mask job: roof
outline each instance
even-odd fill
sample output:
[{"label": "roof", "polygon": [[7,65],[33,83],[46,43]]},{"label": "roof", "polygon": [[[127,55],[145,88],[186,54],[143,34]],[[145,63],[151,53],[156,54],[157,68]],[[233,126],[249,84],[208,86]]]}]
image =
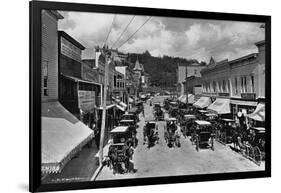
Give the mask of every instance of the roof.
[{"label": "roof", "polygon": [[60,172],[68,161],[87,143],[94,137],[94,132],[80,121],[73,115],[68,111],[57,101],[53,102],[42,103],[42,152],[41,156],[42,162],[41,169],[43,173],[55,173]]},{"label": "roof", "polygon": [[194,63],[179,63],[178,66],[207,66],[205,64],[196,62],[192,62]]},{"label": "roof", "polygon": [[133,70],[138,70],[142,71],[143,69],[143,65],[140,63],[139,62],[137,59]]},{"label": "roof", "polygon": [[91,81],[89,81],[81,79],[71,76],[63,74],[60,75],[68,79],[72,80],[76,82],[81,82],[85,83],[98,85],[101,86],[102,84]]},{"label": "roof", "polygon": [[195,122],[199,125],[211,125],[211,123],[207,121],[201,120],[196,120]]},{"label": "roof", "polygon": [[244,60],[249,59],[255,59],[257,57],[257,53],[254,53],[247,55],[230,61],[229,60],[229,64],[233,64],[238,63]]},{"label": "roof", "polygon": [[86,48],[76,40],[70,36],[70,35],[63,31],[58,31],[59,36],[63,36],[65,38],[74,45],[78,47],[79,49],[83,50]]},{"label": "roof", "polygon": [[58,11],[54,10],[45,10],[48,11],[58,19],[64,19],[64,18]]},{"label": "roof", "polygon": [[120,133],[127,132],[127,131],[129,127],[127,126],[119,126],[117,127],[116,127],[109,132],[112,133]]}]

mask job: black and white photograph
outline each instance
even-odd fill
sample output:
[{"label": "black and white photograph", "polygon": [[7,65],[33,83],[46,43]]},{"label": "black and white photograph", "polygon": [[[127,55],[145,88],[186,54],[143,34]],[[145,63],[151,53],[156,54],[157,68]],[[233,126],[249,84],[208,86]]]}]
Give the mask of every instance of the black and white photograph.
[{"label": "black and white photograph", "polygon": [[[135,13],[129,8],[122,7],[123,11],[117,11],[118,7],[102,7],[105,11],[83,7],[88,11],[76,9],[51,9],[46,2],[46,8],[38,9],[39,21],[33,20],[40,33],[33,33],[34,43],[40,49],[32,48],[35,59],[31,66],[31,72],[40,74],[36,83],[36,74],[30,83],[41,92],[31,106],[32,110],[31,115],[38,117],[41,128],[31,126],[31,164],[37,164],[36,160],[40,160],[40,177],[35,179],[45,186],[54,188],[42,190],[63,190],[63,186],[58,189],[52,185],[92,183],[88,187],[109,187],[183,182],[188,181],[224,180],[231,179],[232,173],[236,178],[259,177],[270,176],[270,113],[266,113],[270,107],[270,61],[267,48],[270,52],[270,40],[267,36],[271,25],[261,16],[241,15],[240,20],[231,19],[239,15],[218,15],[214,17],[209,13],[198,12],[198,18],[190,12],[173,12],[157,12],[144,8],[138,9]],[[35,146],[39,143],[40,154],[38,159]],[[41,106],[39,112],[35,107],[37,100]],[[40,64],[35,67],[37,57]],[[35,42],[37,37],[41,43]]]},{"label": "black and white photograph", "polygon": [[265,171],[265,135],[266,131],[265,122],[265,23],[145,16],[63,11],[55,10],[42,10],[42,168],[42,183],[52,183],[94,181],[121,179],[236,172]]}]

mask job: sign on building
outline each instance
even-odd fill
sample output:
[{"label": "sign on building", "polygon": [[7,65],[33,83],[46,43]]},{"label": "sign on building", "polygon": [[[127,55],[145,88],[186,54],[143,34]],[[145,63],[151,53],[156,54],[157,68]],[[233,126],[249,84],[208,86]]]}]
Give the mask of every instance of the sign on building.
[{"label": "sign on building", "polygon": [[88,91],[82,90],[78,90],[78,106],[82,111],[87,112],[93,110],[95,107],[95,91]]}]

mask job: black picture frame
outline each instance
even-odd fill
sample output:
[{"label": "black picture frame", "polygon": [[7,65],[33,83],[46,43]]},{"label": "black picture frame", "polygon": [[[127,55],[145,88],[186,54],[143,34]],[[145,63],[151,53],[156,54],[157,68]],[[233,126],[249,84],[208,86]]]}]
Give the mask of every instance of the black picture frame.
[{"label": "black picture frame", "polygon": [[[243,14],[223,13],[179,10],[162,9],[135,7],[114,6],[87,4],[38,1],[29,2],[30,19],[30,67],[30,100],[29,98],[30,108],[29,120],[30,126],[29,134],[30,139],[29,152],[30,159],[29,166],[29,192],[72,190],[96,188],[102,188],[147,185],[158,184],[209,181],[237,179],[271,177],[271,17],[266,15],[253,15]],[[181,176],[161,177],[136,179],[116,180],[88,182],[67,183],[45,184],[41,184],[41,96],[41,22],[41,9],[91,12],[129,14],[174,17],[187,18],[206,19],[235,21],[258,22],[264,22],[266,26],[265,30],[266,52],[265,58],[266,62],[265,72],[266,88],[266,95],[265,99],[266,109],[266,126],[267,130],[266,135],[266,152],[265,171],[251,172],[225,173],[197,175]]]}]

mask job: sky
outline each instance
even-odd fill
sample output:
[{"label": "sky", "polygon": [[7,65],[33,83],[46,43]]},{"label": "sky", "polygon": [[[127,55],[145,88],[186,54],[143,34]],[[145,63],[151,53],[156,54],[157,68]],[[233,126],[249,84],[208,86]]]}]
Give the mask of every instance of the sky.
[{"label": "sky", "polygon": [[[147,50],[154,56],[161,56],[166,55],[191,59],[208,62],[211,57],[218,61],[226,59],[232,60],[251,53],[258,52],[257,48],[254,43],[265,39],[265,34],[264,29],[260,27],[262,23],[242,22],[215,20],[205,20],[182,18],[160,17],[155,17],[132,15],[109,14],[78,12],[67,12],[59,11],[65,18],[60,20],[58,26],[59,30],[63,30],[87,48],[93,48],[96,46],[103,46],[105,42],[109,47],[118,48],[118,50],[125,52],[142,53]],[[147,19],[148,21],[129,41],[125,42]],[[124,31],[129,22],[133,19],[126,31]],[[116,39],[124,32],[119,41]]]}]

